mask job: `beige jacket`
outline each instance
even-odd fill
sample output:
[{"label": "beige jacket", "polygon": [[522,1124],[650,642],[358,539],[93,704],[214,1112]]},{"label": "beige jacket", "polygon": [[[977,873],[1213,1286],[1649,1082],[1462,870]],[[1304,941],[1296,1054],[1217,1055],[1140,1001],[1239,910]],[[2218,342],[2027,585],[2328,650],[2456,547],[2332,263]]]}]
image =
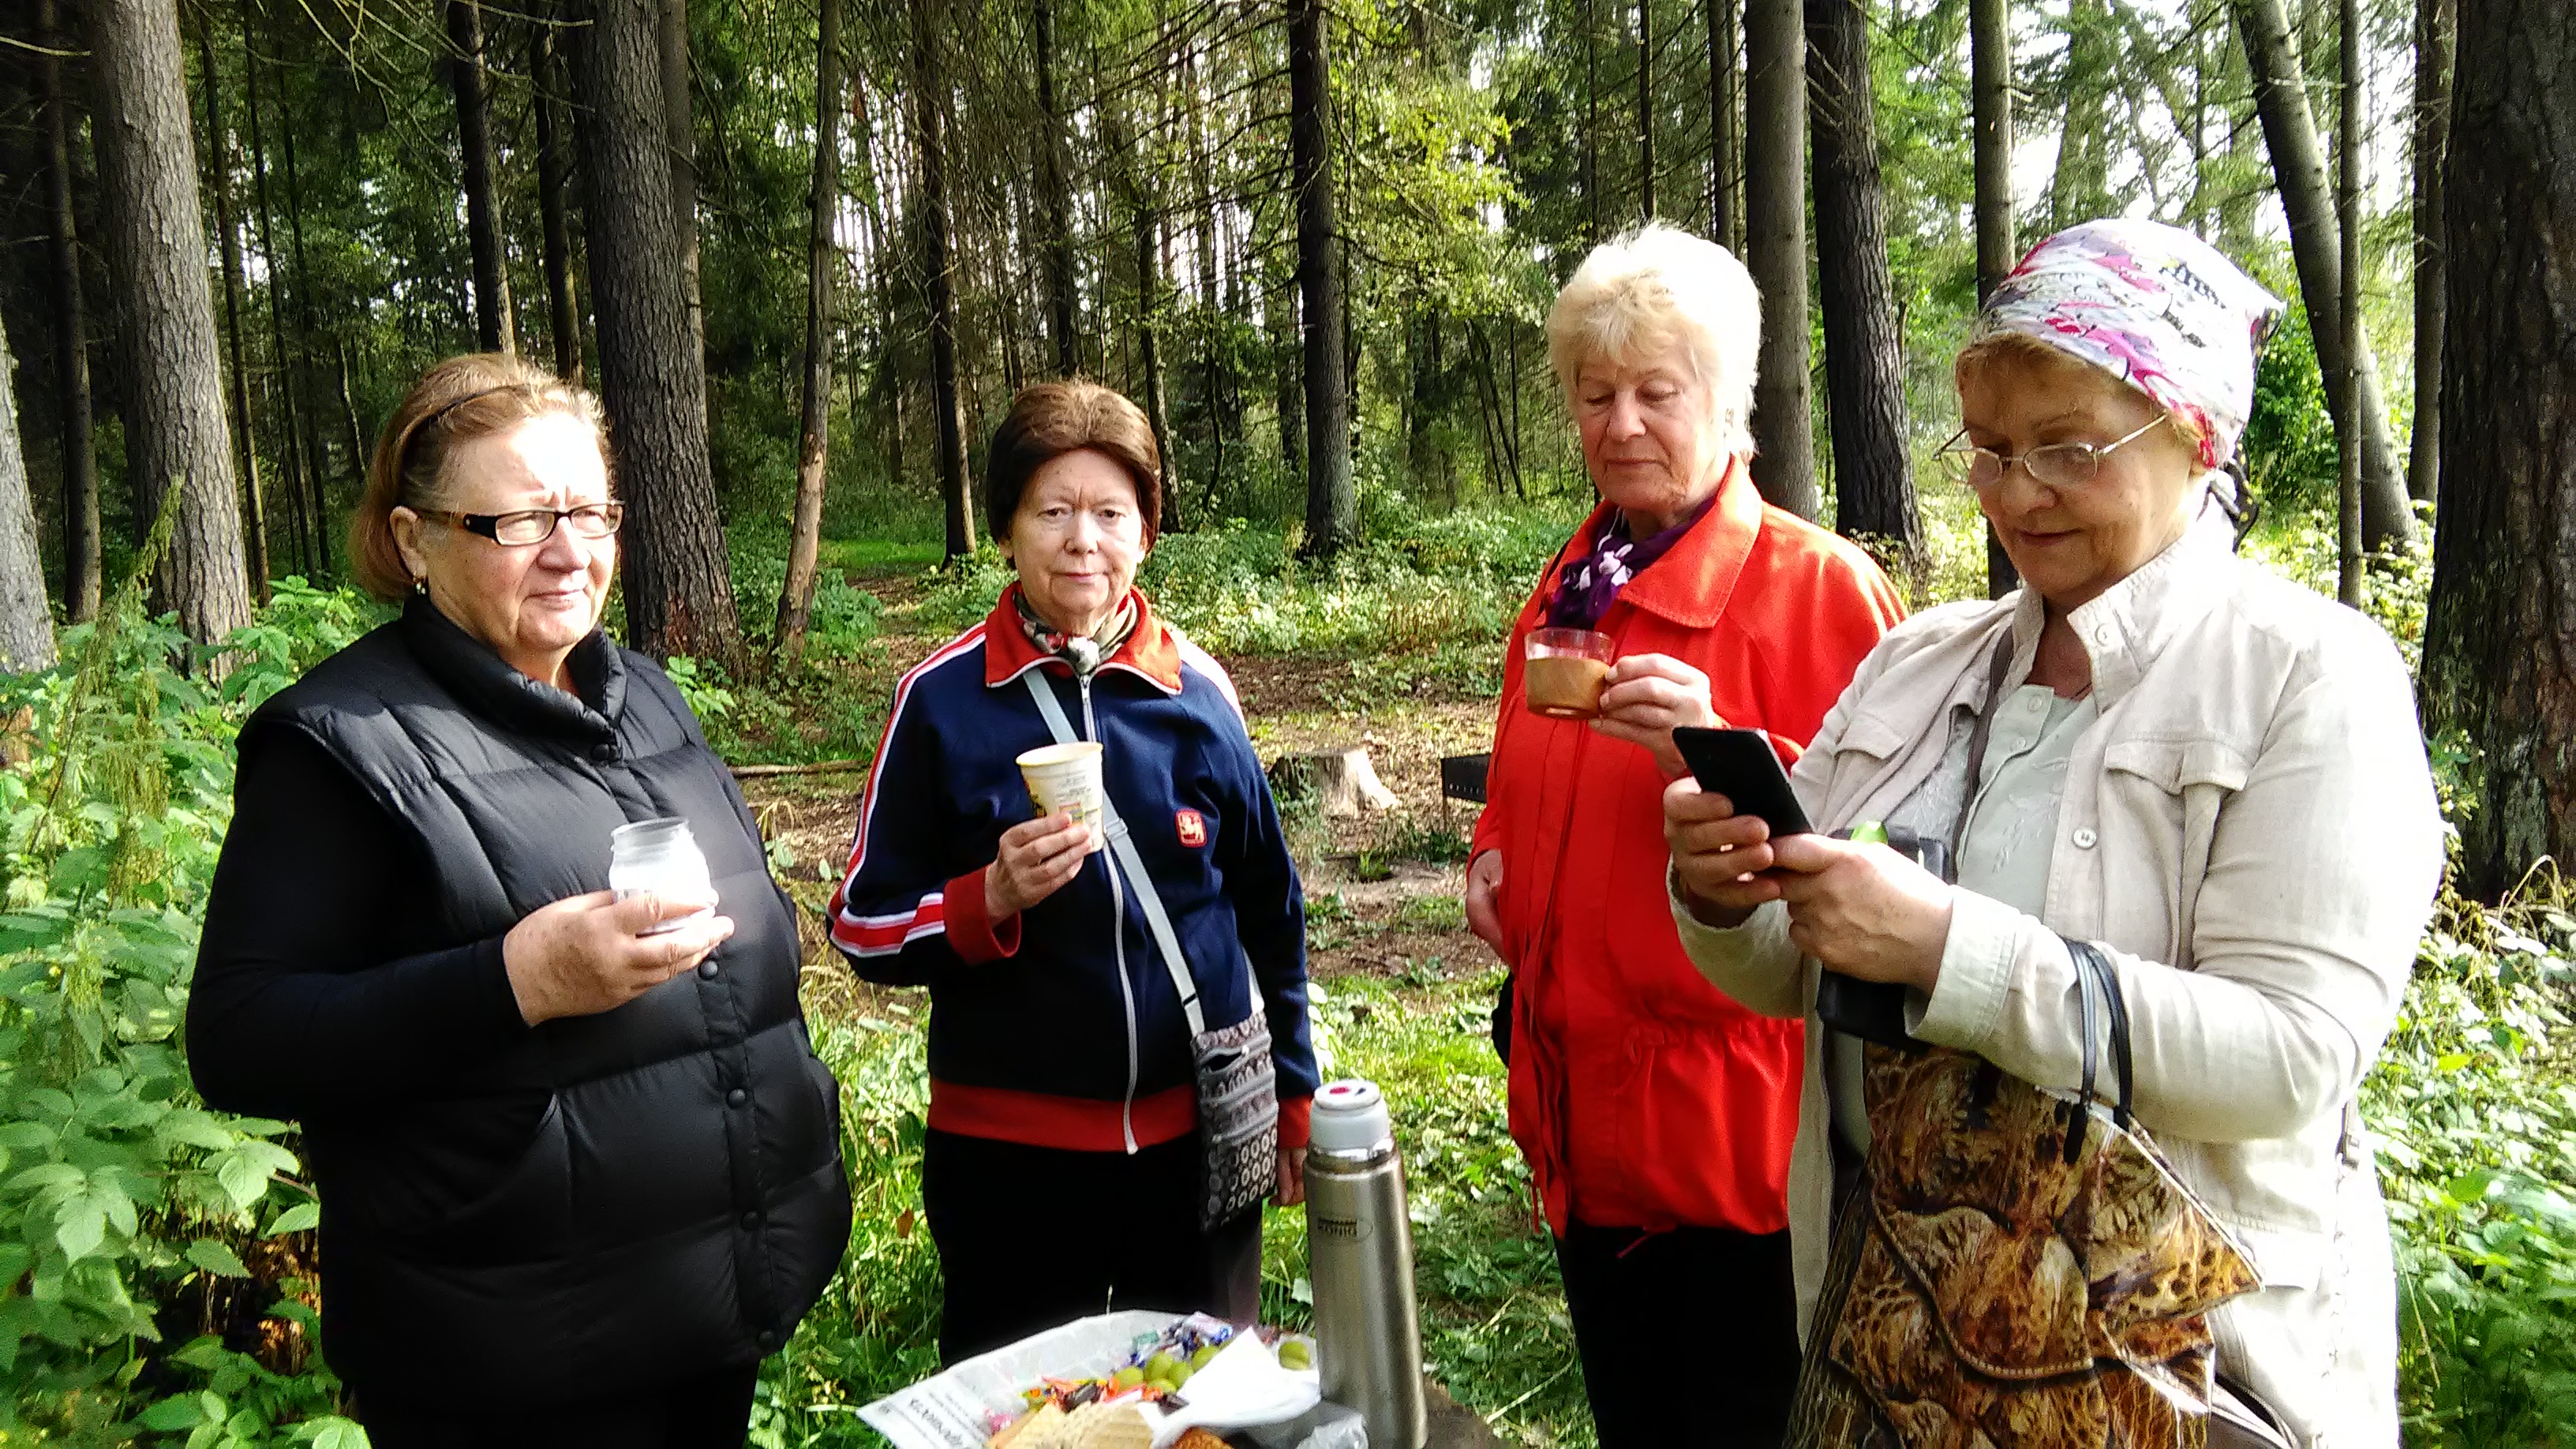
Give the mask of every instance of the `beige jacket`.
[{"label": "beige jacket", "polygon": [[[2253,1388],[2310,1445],[2396,1444],[2394,1278],[2385,1218],[2354,1095],[2393,1022],[2444,863],[2444,838],[2407,674],[2388,638],[2368,620],[2231,556],[2223,527],[2204,526],[2070,617],[2090,657],[2100,719],[2074,745],[2040,918],[1960,891],[1937,989],[1919,1008],[1918,1038],[1976,1053],[2027,1081],[2072,1090],[2079,1078],[2076,977],[2058,933],[2099,942],[2116,965],[2133,1020],[2137,1113],[2185,1178],[2249,1248],[2266,1287],[2215,1314],[2221,1372]],[[2007,630],[2015,643],[2007,689],[2026,680],[2044,616],[2027,589],[1996,602],[1943,606],[1899,626],[1866,660],[1794,772],[1800,799],[1821,830],[1886,817],[1949,756],[1954,724],[1983,700],[1991,652]],[[1818,966],[1791,947],[1777,902],[1733,932],[1706,928],[1675,903],[1682,944],[1710,981],[1749,1008],[1780,1017],[1810,1012]],[[1831,1174],[1821,1028],[1811,1019],[1789,1195],[1802,1338],[1823,1276]]]}]

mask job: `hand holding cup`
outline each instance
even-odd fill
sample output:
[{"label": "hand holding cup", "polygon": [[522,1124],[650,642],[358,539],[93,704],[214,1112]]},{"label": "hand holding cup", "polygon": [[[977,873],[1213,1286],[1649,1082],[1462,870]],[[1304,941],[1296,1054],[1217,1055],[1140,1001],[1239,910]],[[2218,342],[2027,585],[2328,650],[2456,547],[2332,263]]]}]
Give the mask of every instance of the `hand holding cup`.
[{"label": "hand holding cup", "polygon": [[1667,778],[1689,773],[1671,739],[1674,727],[1724,727],[1712,704],[1710,681],[1705,673],[1672,656],[1649,653],[1622,656],[1607,674],[1599,698],[1600,714],[1591,727],[1604,735],[1648,748]]},{"label": "hand holding cup", "polygon": [[1064,810],[1013,827],[1002,835],[995,862],[985,875],[985,902],[989,920],[997,924],[1041,902],[1075,878],[1095,844],[1097,832],[1082,823],[1070,810]]},{"label": "hand holding cup", "polygon": [[523,1019],[532,1026],[554,1018],[595,1015],[618,1007],[699,964],[735,931],[731,918],[712,914],[714,895],[634,893],[621,900],[614,891],[604,890],[555,901],[524,916],[503,938],[504,968]]}]

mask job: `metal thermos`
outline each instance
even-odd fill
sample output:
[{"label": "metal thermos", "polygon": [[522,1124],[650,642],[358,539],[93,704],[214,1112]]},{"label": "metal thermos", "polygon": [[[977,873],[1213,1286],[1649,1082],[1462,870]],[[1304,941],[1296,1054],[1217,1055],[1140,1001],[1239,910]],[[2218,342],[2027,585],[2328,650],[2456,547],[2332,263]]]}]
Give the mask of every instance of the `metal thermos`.
[{"label": "metal thermos", "polygon": [[1326,1085],[1314,1096],[1305,1173],[1313,1308],[1322,1393],[1326,1400],[1359,1411],[1366,1423],[1370,1449],[1421,1449],[1428,1437],[1422,1359],[1409,1224],[1402,1170],[1383,1094],[1369,1081],[1345,1080]]}]

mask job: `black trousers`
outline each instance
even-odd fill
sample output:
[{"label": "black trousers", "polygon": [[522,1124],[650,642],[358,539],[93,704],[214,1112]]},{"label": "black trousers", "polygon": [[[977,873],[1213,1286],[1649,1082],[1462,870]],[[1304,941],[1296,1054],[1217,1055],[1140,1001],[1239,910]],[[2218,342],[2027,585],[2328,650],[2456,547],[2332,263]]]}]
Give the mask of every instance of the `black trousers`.
[{"label": "black trousers", "polygon": [[[465,1410],[458,1406],[418,1413],[408,1406],[376,1408],[361,1399],[356,1412],[376,1449],[621,1449],[738,1449],[744,1442],[757,1375],[757,1362],[662,1381],[623,1393],[537,1410]],[[459,1385],[457,1400],[471,1402],[472,1386]]]},{"label": "black trousers", "polygon": [[[1711,1227],[1684,1227],[1658,1234],[1575,1223],[1555,1243],[1582,1370],[1602,1449],[1690,1446],[1772,1449],[1783,1440],[1800,1367],[1789,1233],[1753,1234]],[[1691,1409],[1675,1412],[1675,1385],[1687,1386]]]},{"label": "black trousers", "polygon": [[1130,1154],[1041,1148],[932,1130],[924,1141],[923,1192],[927,1225],[940,1254],[944,1283],[940,1347],[943,1363],[953,1363],[1078,1317],[1127,1308],[1206,1312],[1248,1325],[1258,1317],[1261,1213],[1254,1209],[1204,1235],[1197,1222],[1199,1148],[1195,1135]]}]

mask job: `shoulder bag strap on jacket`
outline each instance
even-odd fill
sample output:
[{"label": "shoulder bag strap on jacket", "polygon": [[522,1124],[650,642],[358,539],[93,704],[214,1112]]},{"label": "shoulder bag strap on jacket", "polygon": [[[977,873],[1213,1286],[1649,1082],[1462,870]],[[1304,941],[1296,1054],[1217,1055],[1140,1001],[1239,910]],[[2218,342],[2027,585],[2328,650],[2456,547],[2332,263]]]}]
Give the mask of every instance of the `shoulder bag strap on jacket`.
[{"label": "shoulder bag strap on jacket", "polygon": [[[1205,1033],[1206,1028],[1197,988],[1162,900],[1135,847],[1125,823],[1108,797],[1104,782],[1102,797],[1104,828],[1115,868],[1131,885],[1176,988],[1193,1039]],[[1031,668],[1021,677],[1057,742],[1067,744],[1080,742],[1046,678],[1044,668]]]}]

